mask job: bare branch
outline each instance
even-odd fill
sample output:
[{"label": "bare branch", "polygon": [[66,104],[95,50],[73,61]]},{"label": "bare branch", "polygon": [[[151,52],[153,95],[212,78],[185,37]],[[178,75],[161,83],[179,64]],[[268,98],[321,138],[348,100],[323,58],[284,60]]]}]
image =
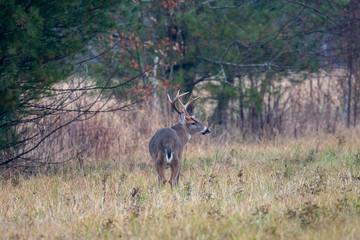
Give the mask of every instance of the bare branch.
[{"label": "bare branch", "polygon": [[336,22],[336,20],[332,18],[332,17],[316,8],[313,7],[303,3],[291,0],[287,0],[287,2],[297,4],[304,7],[308,8],[321,15],[325,17],[331,21],[331,22],[335,24]]},{"label": "bare branch", "polygon": [[256,64],[255,63],[251,64],[240,64],[236,63],[228,62],[223,61],[215,60],[202,56],[198,56],[198,59],[204,60],[212,63],[222,65],[220,64],[231,66],[242,68],[257,67],[281,67],[277,65],[272,63],[271,61],[266,63],[262,63]]},{"label": "bare branch", "polygon": [[246,3],[244,2],[242,2],[237,4],[233,6],[226,5],[218,6],[212,6],[209,4],[216,1],[213,0],[209,0],[202,3],[204,6],[205,4],[209,7],[207,8],[214,9],[235,9],[240,7]]}]

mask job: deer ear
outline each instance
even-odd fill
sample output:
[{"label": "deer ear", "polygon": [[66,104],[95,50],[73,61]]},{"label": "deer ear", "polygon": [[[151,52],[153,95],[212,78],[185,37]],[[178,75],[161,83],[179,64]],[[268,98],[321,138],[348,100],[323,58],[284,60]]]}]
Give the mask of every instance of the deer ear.
[{"label": "deer ear", "polygon": [[186,123],[186,114],[183,112],[181,112],[180,117],[180,124],[182,124],[182,125]]}]

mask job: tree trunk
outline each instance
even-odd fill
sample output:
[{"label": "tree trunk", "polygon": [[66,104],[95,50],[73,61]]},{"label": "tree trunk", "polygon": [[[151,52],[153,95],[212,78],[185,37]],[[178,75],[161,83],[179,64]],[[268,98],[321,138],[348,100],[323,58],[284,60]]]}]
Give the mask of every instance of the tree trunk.
[{"label": "tree trunk", "polygon": [[245,119],[244,114],[244,102],[243,97],[244,99],[243,87],[241,79],[239,77],[239,109],[241,124],[241,129],[245,128],[244,127],[244,123]]},{"label": "tree trunk", "polygon": [[[195,86],[194,79],[193,77],[187,77],[189,78],[185,78],[184,82],[185,80],[184,86],[185,84],[184,88],[185,86],[185,92],[189,92],[189,96],[191,95],[193,90]],[[194,108],[193,107],[192,105],[189,105],[188,109],[187,109],[189,113],[193,113]]]},{"label": "tree trunk", "polygon": [[351,99],[352,83],[352,74],[351,69],[348,76],[348,87],[347,104],[347,128],[351,127],[350,126],[351,118]]},{"label": "tree trunk", "polygon": [[357,121],[357,110],[358,94],[358,82],[356,78],[355,77],[354,88],[354,96],[353,113],[353,124],[355,128]]}]

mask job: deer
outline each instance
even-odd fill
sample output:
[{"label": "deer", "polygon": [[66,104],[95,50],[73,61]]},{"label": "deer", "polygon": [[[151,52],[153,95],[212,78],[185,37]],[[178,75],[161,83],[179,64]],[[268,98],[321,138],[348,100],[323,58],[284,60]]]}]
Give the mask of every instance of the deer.
[{"label": "deer", "polygon": [[[165,169],[171,168],[171,173],[169,182],[172,190],[173,186],[178,186],[181,166],[181,159],[184,146],[190,140],[192,135],[206,135],[210,133],[210,129],[196,119],[194,115],[190,115],[187,110],[188,106],[200,97],[193,98],[191,93],[189,101],[184,105],[180,99],[190,92],[186,92],[180,95],[180,89],[173,100],[170,97],[168,93],[167,95],[168,99],[173,108],[180,116],[180,122],[169,128],[163,128],[157,131],[151,139],[149,143],[149,151],[152,159],[155,164],[155,168],[158,176],[158,183],[159,187],[166,184],[164,172]],[[181,109],[179,110],[176,105],[177,101],[181,105]]]}]

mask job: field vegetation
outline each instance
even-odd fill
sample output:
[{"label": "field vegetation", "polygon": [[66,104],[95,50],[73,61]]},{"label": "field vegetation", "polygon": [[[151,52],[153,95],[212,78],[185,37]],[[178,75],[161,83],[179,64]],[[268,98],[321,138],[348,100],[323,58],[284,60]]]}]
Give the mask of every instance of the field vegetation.
[{"label": "field vegetation", "polygon": [[155,170],[145,147],[121,156],[89,162],[82,165],[74,161],[41,173],[28,175],[23,172],[19,174],[13,171],[1,179],[0,236],[5,239],[154,239],[357,239],[360,235],[360,172],[359,131],[355,130],[338,136],[330,135],[321,135],[298,139],[281,138],[271,141],[234,142],[220,143],[208,138],[194,137],[187,146],[183,157],[179,188],[171,190],[169,185],[158,189]]}]

